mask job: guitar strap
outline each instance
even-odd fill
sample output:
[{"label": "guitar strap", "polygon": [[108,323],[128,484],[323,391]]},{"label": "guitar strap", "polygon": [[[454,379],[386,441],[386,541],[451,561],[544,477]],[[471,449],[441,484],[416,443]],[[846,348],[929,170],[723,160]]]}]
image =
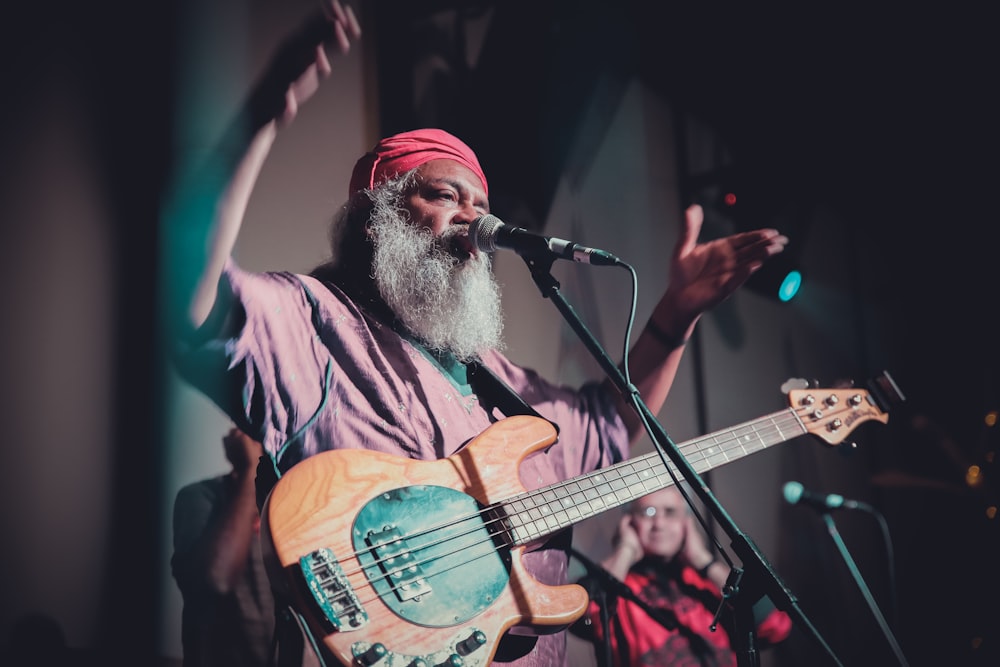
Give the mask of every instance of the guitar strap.
[{"label": "guitar strap", "polygon": [[[476,360],[466,364],[469,383],[490,412],[494,407],[508,417],[516,415],[529,415],[544,419],[536,410],[524,401],[524,399],[490,369]],[[558,424],[546,419],[552,424],[558,435],[559,429]]]},{"label": "guitar strap", "polygon": [[[504,416],[527,415],[547,420],[554,427],[558,436],[559,424],[544,418],[504,381],[486,366],[476,361],[466,363],[468,381],[484,408],[492,415],[494,409],[500,411]],[[507,633],[499,642],[494,659],[496,663],[512,662],[525,656],[533,650],[537,640],[536,636],[511,634]],[[552,548],[569,553],[572,541],[572,529],[560,533],[551,539],[546,548]]]}]

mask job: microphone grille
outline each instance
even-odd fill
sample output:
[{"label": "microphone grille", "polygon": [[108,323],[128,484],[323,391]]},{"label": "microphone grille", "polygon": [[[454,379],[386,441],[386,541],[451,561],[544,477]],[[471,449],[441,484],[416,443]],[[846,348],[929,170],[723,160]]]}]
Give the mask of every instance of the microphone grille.
[{"label": "microphone grille", "polygon": [[784,485],[783,494],[786,501],[790,504],[797,504],[800,500],[803,494],[804,488],[801,483],[794,481],[789,481]]},{"label": "microphone grille", "polygon": [[488,214],[477,218],[470,224],[468,233],[471,242],[477,249],[483,252],[493,252],[497,250],[496,237],[500,229],[504,224],[500,219],[491,214]]}]

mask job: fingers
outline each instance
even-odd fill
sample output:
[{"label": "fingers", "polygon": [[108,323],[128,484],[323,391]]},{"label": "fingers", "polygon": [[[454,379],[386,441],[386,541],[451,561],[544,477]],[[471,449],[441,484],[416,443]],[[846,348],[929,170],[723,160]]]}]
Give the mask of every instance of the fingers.
[{"label": "fingers", "polygon": [[361,30],[360,25],[351,6],[348,5],[345,10],[346,18],[345,26],[347,34],[351,39],[356,40],[361,37]]},{"label": "fingers", "polygon": [[685,212],[685,223],[682,230],[681,235],[676,247],[676,255],[683,255],[688,253],[693,250],[697,243],[698,237],[704,221],[704,212],[701,206],[697,205],[692,205],[687,208]]},{"label": "fingers", "polygon": [[315,61],[317,74],[319,78],[324,78],[330,75],[332,69],[330,61],[322,47],[317,47]]},{"label": "fingers", "polygon": [[762,230],[758,232],[750,232],[751,236],[745,245],[737,249],[738,258],[745,263],[760,263],[784,251],[789,239],[774,230]]},{"label": "fingers", "polygon": [[351,6],[344,7],[339,0],[326,0],[321,4],[325,17],[334,24],[334,34],[337,45],[341,52],[345,53],[349,51],[351,42],[360,38],[361,34],[360,25]]},{"label": "fingers", "polygon": [[761,229],[735,234],[706,243],[706,248],[716,248],[716,258],[713,263],[720,271],[725,272],[748,268],[752,271],[756,271],[768,259],[782,252],[788,242],[788,238],[773,229]]},{"label": "fingers", "polygon": [[350,41],[341,22],[336,22],[334,25],[334,36],[338,49],[342,54],[346,54],[350,49]]},{"label": "fingers", "polygon": [[283,124],[288,124],[294,119],[298,111],[298,102],[294,90],[290,87],[285,94],[285,109],[279,121]]}]

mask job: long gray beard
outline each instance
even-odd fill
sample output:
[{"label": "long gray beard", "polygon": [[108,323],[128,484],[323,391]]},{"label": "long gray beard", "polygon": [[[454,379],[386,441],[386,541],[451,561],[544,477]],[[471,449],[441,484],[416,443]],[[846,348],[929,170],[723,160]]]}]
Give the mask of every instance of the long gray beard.
[{"label": "long gray beard", "polygon": [[461,361],[470,361],[488,350],[499,350],[503,348],[502,337],[503,321],[499,286],[492,273],[487,256],[483,254],[461,261],[447,251],[452,236],[463,231],[455,226],[438,239],[428,230],[408,223],[401,212],[376,208],[370,223],[374,252],[372,268],[376,285],[383,299],[408,330],[433,351],[449,351]]}]

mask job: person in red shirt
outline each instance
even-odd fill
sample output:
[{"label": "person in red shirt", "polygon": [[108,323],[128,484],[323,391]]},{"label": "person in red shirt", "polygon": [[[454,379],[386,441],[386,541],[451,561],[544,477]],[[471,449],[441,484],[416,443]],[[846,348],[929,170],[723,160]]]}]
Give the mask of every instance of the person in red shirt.
[{"label": "person in red shirt", "polygon": [[[610,651],[615,667],[639,665],[681,667],[736,667],[737,660],[727,628],[730,614],[722,614],[714,631],[710,628],[720,605],[723,587],[730,573],[729,565],[715,559],[686,501],[676,487],[669,487],[635,500],[621,518],[613,541],[614,549],[600,564],[609,574],[624,583],[641,602],[630,601],[626,596],[606,593],[605,603],[610,621]],[[786,639],[791,629],[791,619],[786,613],[774,608],[765,597],[754,608],[758,648],[773,645]],[[591,591],[592,601],[585,620],[600,657],[608,650],[596,586],[601,586],[592,574],[580,582]]]}]

